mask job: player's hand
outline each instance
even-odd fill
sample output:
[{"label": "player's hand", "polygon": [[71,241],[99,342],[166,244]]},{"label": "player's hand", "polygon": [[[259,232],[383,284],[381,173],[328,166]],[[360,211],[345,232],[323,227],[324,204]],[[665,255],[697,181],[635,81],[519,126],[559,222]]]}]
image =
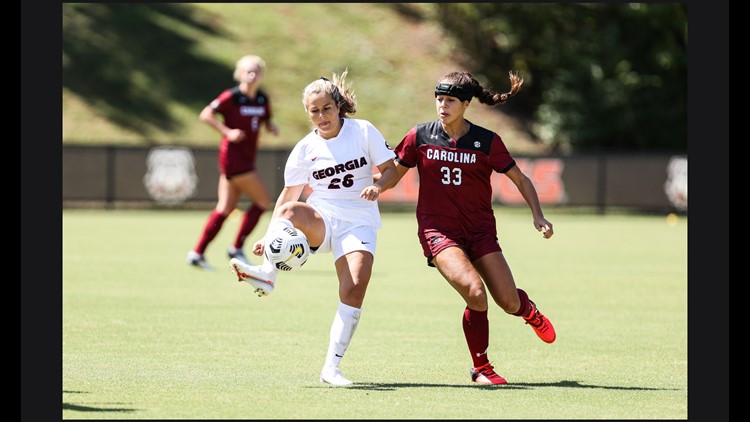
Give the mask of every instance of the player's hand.
[{"label": "player's hand", "polygon": [[264,243],[265,243],[263,238],[262,238],[256,242],[253,246],[252,253],[257,256],[262,256],[264,251]]},{"label": "player's hand", "polygon": [[378,186],[373,184],[363,189],[360,195],[361,198],[366,199],[372,201],[376,200],[379,196],[379,195],[381,188]]},{"label": "player's hand", "polygon": [[233,142],[237,142],[241,141],[245,139],[245,132],[240,129],[238,129],[234,128],[236,129],[231,129],[228,131],[226,136],[228,141]]},{"label": "player's hand", "polygon": [[537,230],[542,233],[543,238],[547,239],[551,238],[554,233],[552,223],[543,218],[539,218],[534,220],[534,224]]},{"label": "player's hand", "polygon": [[273,123],[268,123],[266,126],[267,130],[269,130],[273,135],[278,136],[279,134],[279,130],[277,126]]}]

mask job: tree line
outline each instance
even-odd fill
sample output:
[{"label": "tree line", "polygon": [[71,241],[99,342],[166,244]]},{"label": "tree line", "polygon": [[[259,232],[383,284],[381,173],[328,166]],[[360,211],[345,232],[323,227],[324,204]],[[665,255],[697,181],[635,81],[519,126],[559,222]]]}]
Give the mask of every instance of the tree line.
[{"label": "tree line", "polygon": [[506,105],[504,110],[534,121],[535,133],[554,150],[571,149],[578,150],[687,150],[687,5],[682,3],[598,3],[540,4],[434,3],[435,17],[457,45],[478,79],[500,90],[509,86],[508,70],[518,71],[525,81],[522,92]]}]

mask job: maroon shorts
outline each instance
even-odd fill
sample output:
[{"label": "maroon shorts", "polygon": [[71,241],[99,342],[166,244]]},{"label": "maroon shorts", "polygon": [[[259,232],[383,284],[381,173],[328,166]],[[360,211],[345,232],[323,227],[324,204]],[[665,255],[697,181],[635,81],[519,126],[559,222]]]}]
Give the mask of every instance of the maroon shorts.
[{"label": "maroon shorts", "polygon": [[478,234],[472,234],[470,237],[465,234],[458,234],[432,229],[419,233],[419,237],[424,255],[427,259],[428,266],[434,267],[433,257],[443,250],[449,247],[459,247],[464,250],[472,262],[481,257],[489,253],[502,251],[495,233]]},{"label": "maroon shorts", "polygon": [[256,170],[255,164],[251,162],[247,163],[238,162],[226,163],[219,160],[219,171],[226,176],[227,179],[230,179],[235,176],[246,173],[251,172]]},{"label": "maroon shorts", "polygon": [[256,170],[253,166],[252,168],[235,170],[231,172],[224,170],[221,171],[226,175],[227,180],[229,180],[236,176],[254,171]]},{"label": "maroon shorts", "polygon": [[220,150],[218,161],[218,165],[220,173],[225,175],[229,179],[235,176],[253,171],[256,169],[256,165],[254,156],[249,156],[237,153],[231,154]]}]

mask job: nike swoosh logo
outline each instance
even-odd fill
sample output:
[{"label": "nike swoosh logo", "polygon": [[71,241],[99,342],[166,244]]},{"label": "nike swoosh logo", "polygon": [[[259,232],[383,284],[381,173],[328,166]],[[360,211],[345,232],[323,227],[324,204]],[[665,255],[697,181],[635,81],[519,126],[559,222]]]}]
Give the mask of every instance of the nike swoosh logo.
[{"label": "nike swoosh logo", "polygon": [[318,157],[315,157],[311,158],[311,161],[315,161],[317,158]]}]

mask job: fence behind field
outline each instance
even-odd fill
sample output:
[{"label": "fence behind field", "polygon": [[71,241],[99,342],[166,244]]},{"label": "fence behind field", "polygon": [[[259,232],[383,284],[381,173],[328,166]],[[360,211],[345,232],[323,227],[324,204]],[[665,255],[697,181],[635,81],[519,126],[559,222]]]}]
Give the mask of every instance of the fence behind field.
[{"label": "fence behind field", "polygon": [[[117,208],[126,207],[211,208],[217,199],[217,150],[213,148],[163,147],[132,147],[64,146],[62,157],[62,199],[64,208],[89,207]],[[611,208],[624,208],[642,211],[687,212],[687,156],[683,154],[657,153],[607,153],[536,157],[514,156],[519,166],[533,181],[543,206],[593,207],[601,213]],[[274,198],[283,189],[283,169],[289,150],[260,150],[256,165]],[[379,202],[384,205],[409,205],[415,203],[419,181],[416,170],[408,172],[397,187],[381,195]],[[508,178],[498,174],[493,174],[493,202],[511,206],[524,204],[523,199]]]}]

